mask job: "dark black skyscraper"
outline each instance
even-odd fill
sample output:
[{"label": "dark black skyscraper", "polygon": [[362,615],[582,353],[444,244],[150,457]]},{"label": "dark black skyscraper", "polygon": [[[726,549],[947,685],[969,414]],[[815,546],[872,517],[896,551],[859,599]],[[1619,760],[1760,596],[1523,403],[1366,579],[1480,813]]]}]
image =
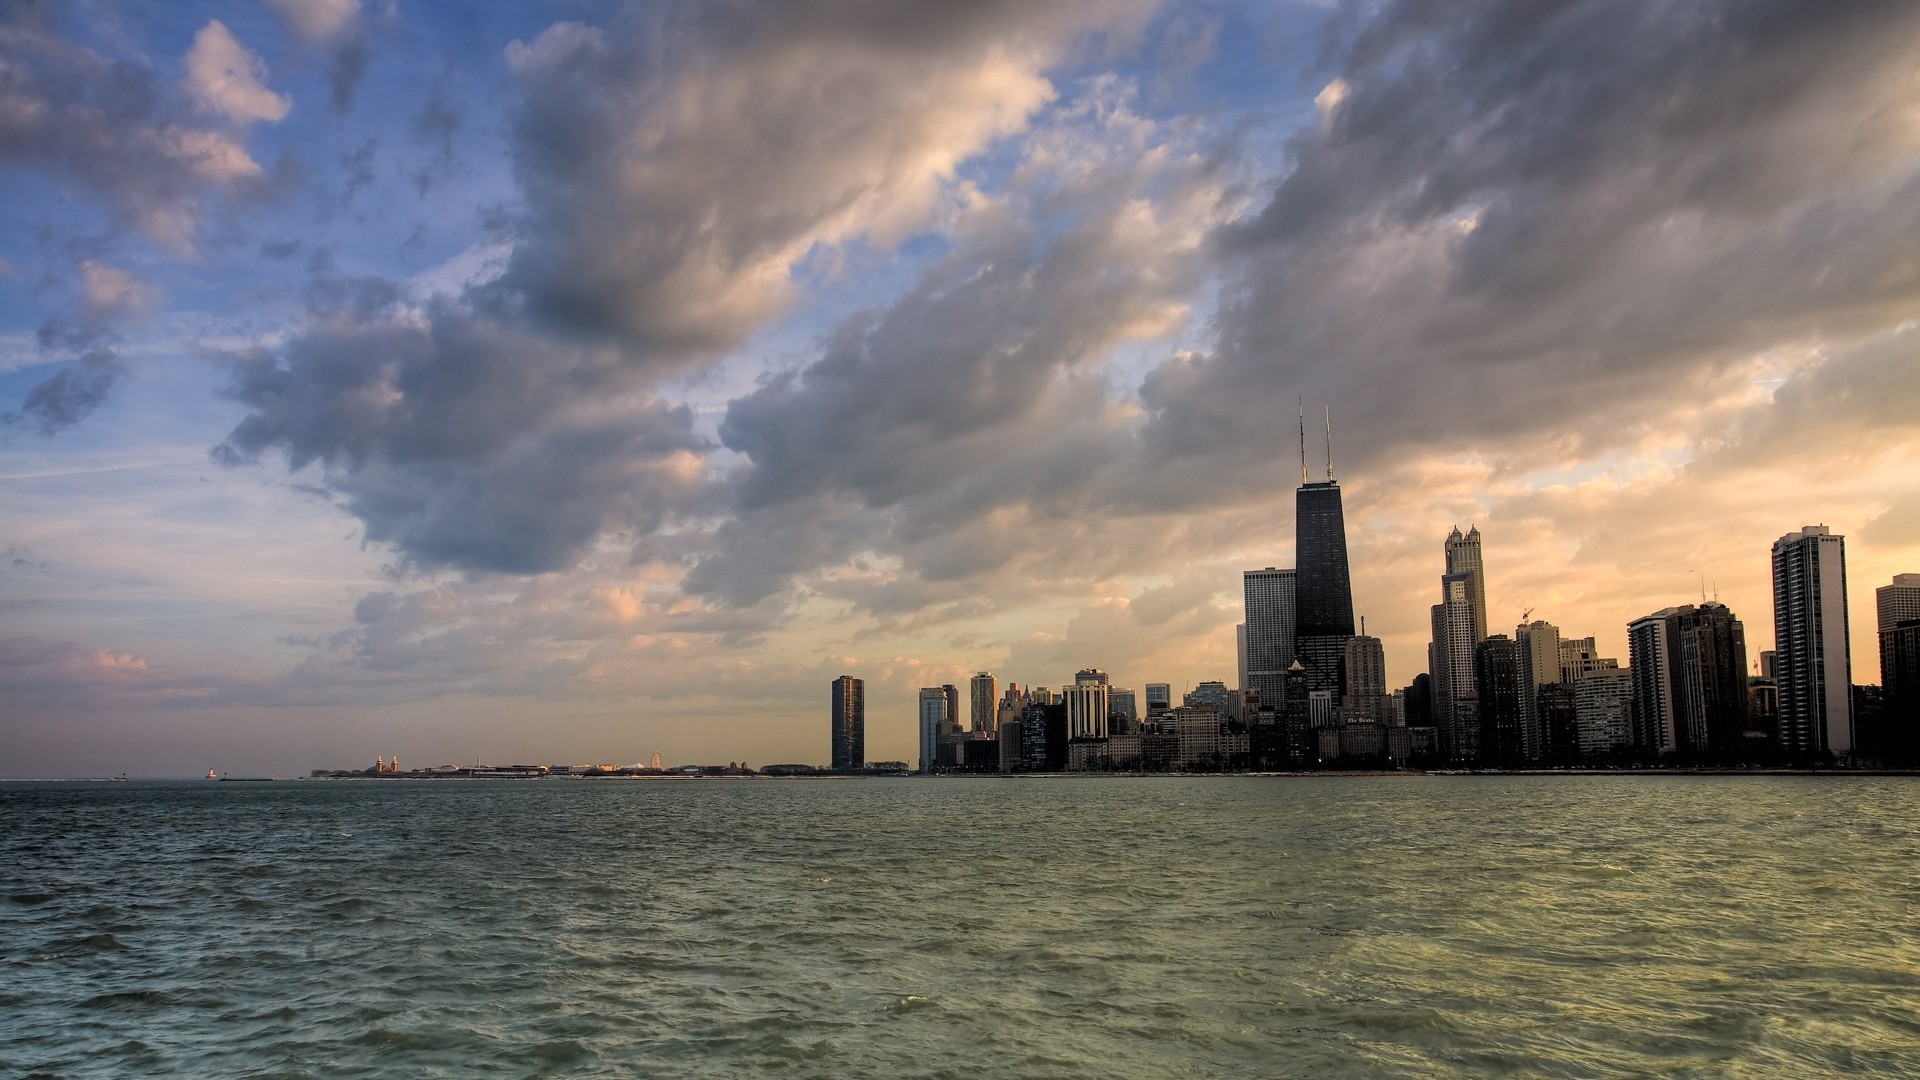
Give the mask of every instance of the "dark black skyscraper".
[{"label": "dark black skyscraper", "polygon": [[861,769],[864,763],[864,681],[844,674],[832,683],[831,760],[833,769]]},{"label": "dark black skyscraper", "polygon": [[1301,484],[1296,493],[1296,559],[1295,564],[1296,654],[1307,671],[1309,690],[1332,690],[1338,699],[1346,690],[1340,669],[1348,640],[1354,636],[1355,627],[1341,494],[1332,470],[1330,419],[1328,423],[1327,475],[1323,482],[1309,482],[1305,449],[1303,411],[1301,419]]}]

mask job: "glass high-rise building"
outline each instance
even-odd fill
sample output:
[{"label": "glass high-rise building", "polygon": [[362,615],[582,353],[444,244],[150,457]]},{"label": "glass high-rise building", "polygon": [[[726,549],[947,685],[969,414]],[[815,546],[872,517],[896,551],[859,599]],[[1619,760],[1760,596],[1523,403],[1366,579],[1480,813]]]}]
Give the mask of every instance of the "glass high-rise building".
[{"label": "glass high-rise building", "polygon": [[990,737],[997,731],[998,711],[998,678],[989,671],[981,671],[972,676],[970,683],[971,710],[970,715],[970,731]]},{"label": "glass high-rise building", "polygon": [[1262,702],[1271,704],[1281,701],[1284,695],[1286,673],[1294,659],[1296,619],[1295,608],[1295,570],[1268,568],[1243,572],[1243,589],[1245,620],[1245,675],[1241,687],[1257,689]]},{"label": "glass high-rise building", "polygon": [[864,765],[864,685],[863,680],[845,674],[832,683],[831,746],[831,764],[834,769],[861,769]]},{"label": "glass high-rise building", "polygon": [[1344,692],[1343,664],[1347,641],[1356,634],[1341,493],[1337,482],[1330,480],[1306,483],[1296,490],[1295,631],[1294,652],[1306,670],[1309,690],[1328,690],[1337,698]]},{"label": "glass high-rise building", "polygon": [[1854,748],[1844,542],[1824,525],[1810,525],[1780,538],[1772,547],[1775,630],[1775,677],[1777,686],[1779,743],[1784,753],[1797,758],[1846,757]]}]

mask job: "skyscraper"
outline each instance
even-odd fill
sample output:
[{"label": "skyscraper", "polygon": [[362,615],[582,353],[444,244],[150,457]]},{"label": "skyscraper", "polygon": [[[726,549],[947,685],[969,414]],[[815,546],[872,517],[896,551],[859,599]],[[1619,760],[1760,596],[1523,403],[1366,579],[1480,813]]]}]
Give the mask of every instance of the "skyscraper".
[{"label": "skyscraper", "polygon": [[1851,710],[1851,679],[1844,541],[1822,525],[1809,525],[1776,541],[1772,549],[1775,628],[1775,673],[1778,690],[1780,746],[1789,756],[1800,758],[1846,757],[1853,749],[1854,737]]},{"label": "skyscraper", "polygon": [[1343,711],[1347,723],[1387,723],[1389,719],[1389,699],[1387,693],[1383,644],[1379,638],[1362,634],[1349,639],[1344,660],[1347,683],[1347,690],[1343,700]]},{"label": "skyscraper", "polygon": [[970,715],[970,729],[973,733],[987,737],[993,736],[997,729],[997,713],[998,679],[991,672],[982,671],[975,674],[970,681],[971,710]]},{"label": "skyscraper", "polygon": [[1494,635],[1477,642],[1472,650],[1480,730],[1479,759],[1486,764],[1511,767],[1525,761],[1520,728],[1520,666],[1516,642],[1504,635]]},{"label": "skyscraper", "polygon": [[1891,648],[1894,642],[1893,632],[1902,621],[1920,620],[1920,574],[1895,574],[1890,584],[1876,589],[1876,606],[1878,641],[1881,664],[1881,684],[1890,694],[1893,689],[1894,678],[1888,674],[1896,667]]},{"label": "skyscraper", "polygon": [[1469,761],[1477,756],[1478,730],[1473,659],[1473,626],[1468,573],[1450,573],[1442,576],[1442,602],[1431,609],[1432,631],[1429,662],[1433,685],[1433,721],[1439,732],[1443,752],[1450,760]]},{"label": "skyscraper", "polygon": [[1920,761],[1920,574],[1897,574],[1888,585],[1876,590],[1877,624],[1883,694],[1883,730],[1880,750],[1882,759],[1891,764],[1910,764]]},{"label": "skyscraper", "polygon": [[1682,611],[1672,626],[1671,637],[1677,649],[1675,669],[1676,747],[1682,755],[1729,759],[1743,755],[1749,719],[1747,656],[1743,625],[1724,604],[1707,600],[1697,607]]},{"label": "skyscraper", "polygon": [[1672,754],[1676,748],[1674,647],[1670,637],[1673,619],[1681,608],[1666,608],[1630,622],[1628,629],[1630,670],[1632,674],[1632,711],[1635,743],[1642,751],[1657,755]]},{"label": "skyscraper", "polygon": [[1171,685],[1167,683],[1156,683],[1150,682],[1145,684],[1145,699],[1148,718],[1156,717],[1171,708]]},{"label": "skyscraper", "polygon": [[[1560,637],[1558,627],[1541,619],[1516,626],[1514,638],[1518,654],[1520,685],[1520,722],[1523,756],[1529,761],[1538,761],[1548,756],[1550,742],[1548,724],[1541,710],[1539,697],[1541,688],[1560,683]],[[1569,744],[1560,749],[1572,749]]]},{"label": "skyscraper", "polygon": [[939,739],[951,722],[948,687],[922,687],[919,692],[918,702],[919,708],[920,759],[919,766],[922,773],[931,771],[937,766]]},{"label": "skyscraper", "polygon": [[[1270,568],[1242,572],[1245,621],[1245,674],[1240,687],[1257,689],[1263,702],[1279,702],[1284,694],[1286,672],[1294,661],[1296,620],[1295,604],[1296,578],[1294,570]],[[1152,714],[1152,694],[1153,684],[1149,684],[1149,713]]]},{"label": "skyscraper", "polygon": [[1076,673],[1074,686],[1065,690],[1069,739],[1106,739],[1109,735],[1108,715],[1109,707],[1108,690],[1109,680],[1106,673],[1097,669],[1084,669]]},{"label": "skyscraper", "polygon": [[1455,526],[1444,544],[1446,574],[1466,574],[1466,594],[1472,617],[1473,639],[1475,643],[1487,637],[1489,628],[1486,606],[1485,576],[1482,552],[1481,536],[1475,524],[1464,537]]},{"label": "skyscraper", "polygon": [[831,765],[833,769],[861,769],[864,765],[864,685],[863,680],[845,674],[832,683],[831,726]]},{"label": "skyscraper", "polygon": [[1301,417],[1302,485],[1296,490],[1295,629],[1294,650],[1306,670],[1309,690],[1327,690],[1337,697],[1345,691],[1342,669],[1347,640],[1354,636],[1355,626],[1341,492],[1334,477],[1331,456],[1330,413],[1327,426],[1327,464],[1325,481],[1309,482],[1305,451],[1304,412]]}]

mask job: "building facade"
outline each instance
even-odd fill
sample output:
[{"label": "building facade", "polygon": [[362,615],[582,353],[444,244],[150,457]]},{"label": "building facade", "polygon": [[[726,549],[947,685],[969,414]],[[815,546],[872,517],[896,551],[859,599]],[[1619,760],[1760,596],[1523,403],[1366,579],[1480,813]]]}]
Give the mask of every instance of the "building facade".
[{"label": "building facade", "polygon": [[833,681],[831,695],[831,767],[836,770],[847,769],[857,770],[864,767],[864,681],[846,674]]},{"label": "building facade", "polygon": [[1775,636],[1774,675],[1778,693],[1779,746],[1783,753],[1797,759],[1845,758],[1852,753],[1854,743],[1844,541],[1823,525],[1811,525],[1780,538],[1772,547]]},{"label": "building facade", "polygon": [[[1258,688],[1263,699],[1279,700],[1284,692],[1285,673],[1294,660],[1296,620],[1295,603],[1296,571],[1270,568],[1243,572],[1244,634],[1244,675],[1239,686]],[[1148,684],[1150,715],[1154,707],[1153,689],[1166,684]],[[1170,695],[1162,707],[1171,707]]]},{"label": "building facade", "polygon": [[990,671],[979,671],[970,680],[970,730],[977,735],[992,737],[996,731],[998,724],[998,678]]}]

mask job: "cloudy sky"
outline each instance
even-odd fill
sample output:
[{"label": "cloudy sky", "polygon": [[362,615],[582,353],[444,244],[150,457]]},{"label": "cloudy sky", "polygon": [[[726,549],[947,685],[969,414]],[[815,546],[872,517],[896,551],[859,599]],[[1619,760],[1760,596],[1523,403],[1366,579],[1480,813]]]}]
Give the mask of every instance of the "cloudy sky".
[{"label": "cloudy sky", "polygon": [[1920,7],[1904,0],[1691,0],[906,4],[857,1],[433,5],[420,0],[290,0],[216,4],[0,3],[0,775],[304,771],[398,753],[405,761],[825,761],[829,680],[850,672],[868,683],[868,758],[914,758],[913,691],[989,667],[1005,679],[1056,686],[1091,664],[1126,685],[1233,678],[1240,569],[1291,564],[1296,398],[1332,409],[1359,611],[1384,642],[1395,686],[1421,671],[1447,529],[1482,528],[1495,628],[1529,610],[1620,654],[1628,619],[1718,588],[1757,650],[1772,643],[1768,545],[1815,521],[1847,536],[1855,682],[1876,682],[1872,590],[1920,559]]}]

